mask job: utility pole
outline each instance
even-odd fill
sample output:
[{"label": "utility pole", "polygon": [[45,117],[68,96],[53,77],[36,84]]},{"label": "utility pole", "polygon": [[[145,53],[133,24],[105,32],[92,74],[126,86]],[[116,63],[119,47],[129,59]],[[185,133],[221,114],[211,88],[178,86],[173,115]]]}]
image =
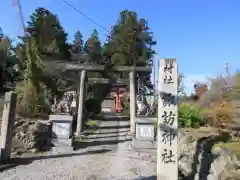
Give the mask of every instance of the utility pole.
[{"label": "utility pole", "polygon": [[22,12],[22,8],[20,2],[20,0],[14,0],[13,3],[13,5],[16,5],[18,9],[19,16],[21,25],[22,26],[24,35],[26,34],[26,30],[24,21],[24,17]]},{"label": "utility pole", "polygon": [[229,65],[228,60],[225,64],[225,70],[228,77],[230,76],[229,69]]}]

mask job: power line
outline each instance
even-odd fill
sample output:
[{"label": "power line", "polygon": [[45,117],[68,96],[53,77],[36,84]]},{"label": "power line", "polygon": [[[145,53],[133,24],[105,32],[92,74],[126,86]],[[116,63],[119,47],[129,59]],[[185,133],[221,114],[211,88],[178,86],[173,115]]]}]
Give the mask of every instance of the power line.
[{"label": "power line", "polygon": [[69,3],[65,0],[60,0],[62,1],[74,10],[81,15],[96,25],[102,29],[110,33],[110,31],[106,28],[100,24],[93,20],[93,19],[86,15],[78,9]]}]

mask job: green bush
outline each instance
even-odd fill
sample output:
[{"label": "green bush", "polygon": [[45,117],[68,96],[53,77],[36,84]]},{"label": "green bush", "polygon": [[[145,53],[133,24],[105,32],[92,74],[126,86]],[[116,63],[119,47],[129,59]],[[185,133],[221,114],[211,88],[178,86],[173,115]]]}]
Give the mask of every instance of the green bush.
[{"label": "green bush", "polygon": [[180,127],[184,127],[191,128],[189,127],[196,128],[202,126],[206,124],[206,121],[204,117],[204,113],[203,109],[200,108],[193,104],[183,103],[182,102],[179,106],[179,112],[178,112]]},{"label": "green bush", "polygon": [[16,89],[17,95],[17,113],[20,115],[24,117],[31,117],[42,116],[47,115],[50,111],[50,107],[46,104],[45,99],[44,93],[41,91],[37,91],[35,87],[31,82],[27,81],[23,81]]}]

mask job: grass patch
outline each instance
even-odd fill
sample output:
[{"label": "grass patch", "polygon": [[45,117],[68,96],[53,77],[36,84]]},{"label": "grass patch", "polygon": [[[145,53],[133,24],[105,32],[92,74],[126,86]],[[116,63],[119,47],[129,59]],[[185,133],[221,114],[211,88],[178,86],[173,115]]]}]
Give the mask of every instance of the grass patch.
[{"label": "grass patch", "polygon": [[88,120],[86,123],[86,125],[92,128],[97,128],[99,124],[99,120]]}]

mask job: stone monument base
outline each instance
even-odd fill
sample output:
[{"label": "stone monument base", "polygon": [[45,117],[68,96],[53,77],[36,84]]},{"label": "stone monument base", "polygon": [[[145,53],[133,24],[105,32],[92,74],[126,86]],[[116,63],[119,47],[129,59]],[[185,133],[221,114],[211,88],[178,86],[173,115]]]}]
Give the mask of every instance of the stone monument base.
[{"label": "stone monument base", "polygon": [[71,138],[69,139],[52,139],[52,142],[53,146],[58,147],[66,147],[70,146],[70,148],[73,144],[73,139]]},{"label": "stone monument base", "polygon": [[73,143],[72,130],[72,126],[73,116],[65,115],[50,115],[49,118],[52,123],[52,142],[53,146],[52,149],[52,153],[61,153],[59,154],[72,153],[73,151]]},{"label": "stone monument base", "polygon": [[146,141],[138,140],[135,138],[134,137],[132,144],[133,144],[133,148],[136,149],[155,149],[156,151],[157,147],[157,141]]},{"label": "stone monument base", "polygon": [[140,150],[145,150],[149,151],[149,149],[154,149],[155,151],[157,147],[157,143],[154,138],[154,126],[156,118],[154,117],[148,117],[142,116],[144,117],[136,117],[135,121],[136,123],[136,136],[131,140],[133,140],[132,143],[133,149],[137,151]]}]

